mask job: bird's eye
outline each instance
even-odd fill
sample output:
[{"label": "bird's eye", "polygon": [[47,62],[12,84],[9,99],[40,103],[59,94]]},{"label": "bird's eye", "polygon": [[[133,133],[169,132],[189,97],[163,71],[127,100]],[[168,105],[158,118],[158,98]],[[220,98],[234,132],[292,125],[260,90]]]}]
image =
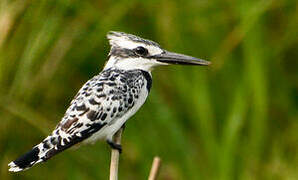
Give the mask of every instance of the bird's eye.
[{"label": "bird's eye", "polygon": [[141,46],[140,46],[136,48],[135,47],[135,52],[140,55],[147,55],[148,54],[148,50],[145,48]]}]

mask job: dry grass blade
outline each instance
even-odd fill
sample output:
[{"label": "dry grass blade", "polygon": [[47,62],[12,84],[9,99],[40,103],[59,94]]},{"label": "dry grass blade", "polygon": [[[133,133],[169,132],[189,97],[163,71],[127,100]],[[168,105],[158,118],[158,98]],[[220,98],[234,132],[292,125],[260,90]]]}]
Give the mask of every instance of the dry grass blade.
[{"label": "dry grass blade", "polygon": [[[119,158],[120,154],[118,150],[116,149],[112,149],[111,155],[110,172],[110,178],[108,179],[113,180],[117,180],[118,178],[118,174]],[[121,144],[121,137],[123,129],[122,127],[114,136],[114,142],[117,144]]]},{"label": "dry grass blade", "polygon": [[161,163],[161,159],[157,156],[155,157],[154,158],[150,172],[148,179],[149,180],[156,180],[157,178]]}]

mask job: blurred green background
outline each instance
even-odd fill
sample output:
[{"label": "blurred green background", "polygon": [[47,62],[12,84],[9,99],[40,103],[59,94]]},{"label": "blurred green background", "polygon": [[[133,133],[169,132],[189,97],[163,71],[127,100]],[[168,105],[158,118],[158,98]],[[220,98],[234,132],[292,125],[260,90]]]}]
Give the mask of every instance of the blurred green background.
[{"label": "blurred green background", "polygon": [[240,1],[202,0],[193,1],[165,0],[140,1],[132,0],[109,1],[77,0],[0,0],[0,7],[0,175],[0,179],[108,179],[110,150],[106,143],[102,142],[61,153],[46,163],[40,164],[27,171],[15,174],[9,173],[7,164],[39,142],[52,130],[63,115],[69,103],[83,83],[101,71],[109,51],[109,46],[105,34],[111,30],[122,31],[138,35],[159,42],[165,49],[198,57],[212,61],[213,65],[208,68],[204,67],[176,66],[157,68],[153,73],[153,87],[146,103],[136,115],[128,121],[123,137],[124,151],[121,156],[119,173],[120,179],[135,180],[146,179],[154,156],[159,155],[163,161],[159,179],[171,180],[190,179],[298,179],[298,12],[298,4],[296,0],[244,0]]}]

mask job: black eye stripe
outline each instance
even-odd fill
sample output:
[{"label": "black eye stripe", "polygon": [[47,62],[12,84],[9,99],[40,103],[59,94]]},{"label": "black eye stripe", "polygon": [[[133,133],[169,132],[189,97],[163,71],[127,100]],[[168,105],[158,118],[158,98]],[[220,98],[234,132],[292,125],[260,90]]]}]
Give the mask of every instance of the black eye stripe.
[{"label": "black eye stripe", "polygon": [[148,54],[148,50],[145,48],[141,46],[138,47],[133,50],[138,54],[144,56]]}]

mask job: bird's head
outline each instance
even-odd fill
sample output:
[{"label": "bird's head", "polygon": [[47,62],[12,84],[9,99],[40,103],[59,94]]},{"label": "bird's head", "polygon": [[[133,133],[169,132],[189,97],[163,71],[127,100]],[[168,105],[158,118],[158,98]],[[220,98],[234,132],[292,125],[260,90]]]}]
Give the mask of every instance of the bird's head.
[{"label": "bird's head", "polygon": [[107,37],[111,46],[111,49],[109,54],[109,58],[105,68],[106,69],[113,67],[126,70],[141,69],[147,71],[151,71],[153,67],[161,65],[177,64],[188,65],[203,65],[205,66],[210,64],[210,62],[204,60],[189,56],[181,54],[170,52],[163,49],[156,42],[138,37],[137,36],[120,32],[112,31],[108,33]]}]

